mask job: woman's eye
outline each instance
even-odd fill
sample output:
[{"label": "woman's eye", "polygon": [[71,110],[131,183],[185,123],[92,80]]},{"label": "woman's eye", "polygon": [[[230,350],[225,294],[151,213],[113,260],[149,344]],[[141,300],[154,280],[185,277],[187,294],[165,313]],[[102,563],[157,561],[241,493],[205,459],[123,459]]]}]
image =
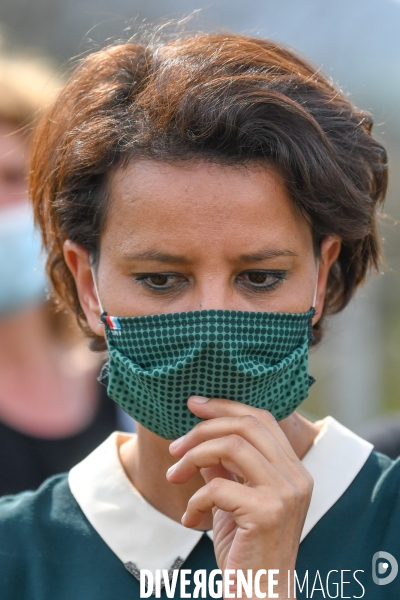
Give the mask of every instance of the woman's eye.
[{"label": "woman's eye", "polygon": [[169,276],[162,274],[154,274],[156,275],[152,275],[147,278],[147,281],[156,286],[165,286],[169,281]]},{"label": "woman's eye", "polygon": [[261,289],[270,289],[274,287],[283,281],[286,277],[286,271],[249,271],[240,274],[237,279],[240,284],[248,285],[250,287]]},{"label": "woman's eye", "polygon": [[186,279],[182,276],[177,275],[173,274],[163,273],[151,273],[149,274],[141,274],[136,276],[136,281],[145,285],[153,289],[157,289],[161,290],[166,289],[171,289],[176,286],[182,284]]},{"label": "woman's eye", "polygon": [[251,283],[258,284],[264,284],[268,281],[268,277],[265,273],[261,273],[255,272],[254,273],[250,273],[248,274],[248,278]]}]

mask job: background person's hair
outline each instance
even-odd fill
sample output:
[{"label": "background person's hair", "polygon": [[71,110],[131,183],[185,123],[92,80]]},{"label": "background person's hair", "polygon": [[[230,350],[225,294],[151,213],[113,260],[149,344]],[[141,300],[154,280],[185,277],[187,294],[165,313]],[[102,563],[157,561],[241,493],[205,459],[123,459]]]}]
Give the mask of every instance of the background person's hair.
[{"label": "background person's hair", "polygon": [[43,58],[28,57],[23,54],[18,54],[14,52],[3,50],[0,42],[0,121],[7,123],[19,130],[32,124],[36,118],[38,113],[42,111],[55,100],[61,84],[60,80],[56,77],[52,68]]},{"label": "background person's hair", "polygon": [[[377,227],[377,210],[385,195],[387,186],[387,157],[384,148],[371,136],[372,116],[354,107],[348,99],[313,67],[282,46],[271,41],[231,34],[198,35],[145,45],[130,43],[119,44],[94,53],[82,60],[54,106],[39,125],[34,141],[31,168],[30,191],[49,255],[48,270],[58,301],[74,310],[82,327],[93,337],[80,306],[74,281],[63,257],[63,243],[67,238],[88,248],[96,261],[100,237],[107,214],[108,194],[107,177],[111,170],[139,157],[170,162],[204,160],[216,163],[245,166],[255,161],[274,166],[284,178],[289,196],[311,223],[317,254],[321,239],[330,234],[340,236],[343,241],[341,252],[329,275],[324,314],[334,313],[342,309],[365,278],[369,268],[379,266],[380,245]],[[321,335],[321,319],[314,330],[316,342]]]},{"label": "background person's hair", "polygon": [[[33,127],[36,120],[54,101],[58,94],[62,82],[49,60],[41,56],[8,48],[0,35],[0,124],[6,125],[10,131],[9,136],[15,135],[22,136],[22,143],[27,146],[27,154]],[[63,340],[75,340],[79,331],[70,312],[55,310],[59,308],[54,304],[54,300],[50,299],[45,305],[46,311],[45,315],[51,332],[57,337]]]}]

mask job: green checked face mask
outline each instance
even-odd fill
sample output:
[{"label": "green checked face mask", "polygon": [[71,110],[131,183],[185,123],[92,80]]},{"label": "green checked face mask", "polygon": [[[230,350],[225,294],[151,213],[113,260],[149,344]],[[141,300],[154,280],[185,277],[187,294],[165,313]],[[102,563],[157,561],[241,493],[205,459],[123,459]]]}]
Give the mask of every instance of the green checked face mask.
[{"label": "green checked face mask", "polygon": [[185,434],[201,420],[187,408],[187,400],[192,395],[231,399],[257,408],[269,410],[278,421],[289,416],[308,395],[309,388],[315,380],[308,373],[308,349],[312,339],[312,318],[316,311],[312,308],[306,313],[284,313],[219,310],[206,310],[133,317],[112,317],[103,312],[101,319],[104,324],[110,359],[103,368],[99,380],[107,386],[108,395],[139,423],[156,434],[167,439],[175,439]]}]

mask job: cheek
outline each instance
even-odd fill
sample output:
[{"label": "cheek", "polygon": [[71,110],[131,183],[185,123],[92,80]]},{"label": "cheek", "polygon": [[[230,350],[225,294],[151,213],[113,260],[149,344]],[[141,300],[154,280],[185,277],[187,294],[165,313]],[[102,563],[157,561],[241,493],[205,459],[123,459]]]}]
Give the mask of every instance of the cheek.
[{"label": "cheek", "polygon": [[285,289],[282,288],[281,298],[277,298],[276,302],[280,304],[281,308],[277,306],[275,310],[285,312],[306,312],[311,308],[314,302],[314,298],[317,281],[317,270],[314,262],[309,269],[305,269],[295,273],[288,277]]},{"label": "cheek", "polygon": [[134,278],[128,273],[122,273],[117,268],[113,266],[112,262],[106,259],[100,261],[98,272],[98,284],[100,297],[103,309],[109,314],[113,316],[138,316],[146,313],[146,305],[149,301],[144,296],[141,292],[141,286],[135,283]]}]

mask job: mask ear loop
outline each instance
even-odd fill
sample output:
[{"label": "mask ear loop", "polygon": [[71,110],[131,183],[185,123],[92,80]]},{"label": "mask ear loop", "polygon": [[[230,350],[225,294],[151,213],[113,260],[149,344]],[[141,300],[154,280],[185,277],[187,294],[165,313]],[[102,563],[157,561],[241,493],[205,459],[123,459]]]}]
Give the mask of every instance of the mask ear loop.
[{"label": "mask ear loop", "polygon": [[316,303],[317,295],[318,282],[319,268],[319,260],[317,260],[317,274],[313,301],[309,323],[308,339],[308,343],[310,347],[312,343],[314,338],[313,331],[313,326],[312,321],[313,317],[316,313],[315,307]]},{"label": "mask ear loop", "polygon": [[[90,265],[94,287],[95,293],[97,298],[101,313],[100,317],[103,324],[105,326],[107,314],[104,310],[101,302],[95,273],[93,261],[92,260]],[[97,380],[98,381],[107,388],[108,388],[110,365],[108,359],[103,365]],[[106,337],[106,342],[108,346],[107,334]],[[108,329],[105,327],[105,332]]]},{"label": "mask ear loop", "polygon": [[101,317],[106,315],[107,314],[104,310],[100,297],[98,288],[97,281],[95,274],[93,262],[91,260],[91,267],[90,265],[91,270],[94,287],[95,293],[97,298],[101,313]]},{"label": "mask ear loop", "polygon": [[319,273],[319,260],[317,260],[317,271],[316,282],[315,286],[313,302],[312,307],[315,310],[316,301],[317,297],[318,279]]}]

